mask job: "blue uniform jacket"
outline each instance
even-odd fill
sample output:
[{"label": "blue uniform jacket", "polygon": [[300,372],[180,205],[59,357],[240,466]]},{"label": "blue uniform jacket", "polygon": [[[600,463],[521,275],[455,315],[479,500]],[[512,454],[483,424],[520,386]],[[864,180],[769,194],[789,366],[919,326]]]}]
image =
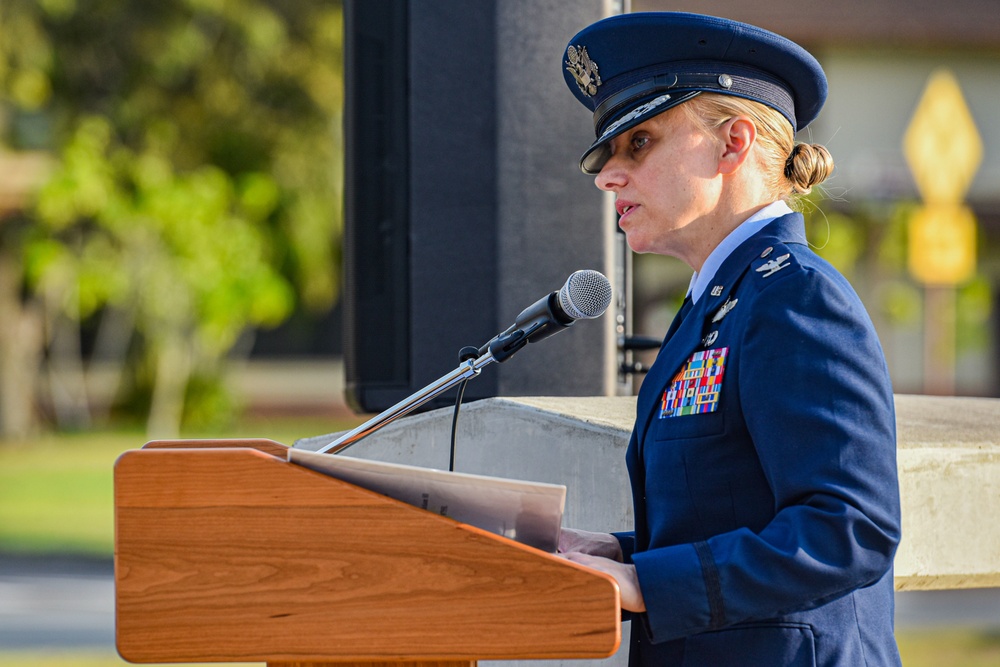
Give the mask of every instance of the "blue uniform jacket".
[{"label": "blue uniform jacket", "polygon": [[619,534],[626,560],[635,564],[648,611],[633,616],[630,665],[867,666],[899,665],[893,633],[893,557],[900,535],[893,396],[884,356],[867,313],[848,281],[806,246],[802,215],[792,214],[774,220],[730,254],[699,301],[676,318],[638,395],[637,419],[627,453],[635,510],[635,532]]}]

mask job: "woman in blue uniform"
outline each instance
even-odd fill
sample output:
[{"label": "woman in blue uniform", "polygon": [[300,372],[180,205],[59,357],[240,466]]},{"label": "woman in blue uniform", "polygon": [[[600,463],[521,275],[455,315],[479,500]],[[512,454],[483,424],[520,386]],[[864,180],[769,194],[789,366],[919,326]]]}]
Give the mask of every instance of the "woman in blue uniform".
[{"label": "woman in blue uniform", "polygon": [[620,584],[623,608],[632,614],[630,665],[877,666],[900,664],[893,634],[893,557],[900,533],[893,397],[884,356],[867,313],[848,281],[810,249],[794,199],[825,179],[834,165],[825,147],[794,141],[794,134],[816,118],[828,92],[825,76],[818,62],[797,44],[757,27],[718,18],[678,13],[623,15],[600,21],[573,37],[562,63],[569,89],[594,113],[596,140],[581,159],[582,170],[595,176],[598,188],[614,193],[621,226],[633,251],[668,255],[686,262],[694,271],[688,294],[638,395],[636,421],[627,454],[635,511],[634,531],[611,535],[564,529],[559,548],[567,558],[610,573]]}]

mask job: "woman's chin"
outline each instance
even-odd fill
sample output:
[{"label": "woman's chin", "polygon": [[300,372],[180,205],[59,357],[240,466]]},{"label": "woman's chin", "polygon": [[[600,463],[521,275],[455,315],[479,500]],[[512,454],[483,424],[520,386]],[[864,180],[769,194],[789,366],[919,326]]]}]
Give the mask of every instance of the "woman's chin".
[{"label": "woman's chin", "polygon": [[650,246],[648,239],[644,239],[640,236],[626,233],[626,241],[630,249],[634,252],[640,254],[644,254],[654,252]]}]

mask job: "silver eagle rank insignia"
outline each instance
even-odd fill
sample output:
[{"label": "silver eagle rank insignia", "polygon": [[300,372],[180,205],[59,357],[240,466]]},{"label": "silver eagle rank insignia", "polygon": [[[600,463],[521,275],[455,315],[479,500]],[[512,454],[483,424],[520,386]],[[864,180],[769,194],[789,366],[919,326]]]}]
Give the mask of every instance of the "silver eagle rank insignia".
[{"label": "silver eagle rank insignia", "polygon": [[790,253],[787,253],[774,259],[770,260],[756,269],[756,272],[764,274],[761,276],[765,278],[772,275],[778,271],[790,265],[786,261],[790,258]]}]

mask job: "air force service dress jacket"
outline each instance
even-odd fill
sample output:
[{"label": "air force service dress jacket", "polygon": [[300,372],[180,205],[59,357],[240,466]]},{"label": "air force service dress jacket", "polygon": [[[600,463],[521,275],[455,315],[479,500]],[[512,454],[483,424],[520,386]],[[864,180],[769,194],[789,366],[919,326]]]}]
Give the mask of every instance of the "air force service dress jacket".
[{"label": "air force service dress jacket", "polygon": [[777,218],[743,243],[724,261],[705,293],[677,316],[638,395],[637,420],[626,455],[635,509],[635,532],[619,534],[626,562],[634,563],[648,611],[632,616],[630,665],[879,666],[900,664],[893,633],[893,555],[900,536],[893,397],[884,356],[869,317],[848,281],[806,246],[802,215],[795,213]]}]

